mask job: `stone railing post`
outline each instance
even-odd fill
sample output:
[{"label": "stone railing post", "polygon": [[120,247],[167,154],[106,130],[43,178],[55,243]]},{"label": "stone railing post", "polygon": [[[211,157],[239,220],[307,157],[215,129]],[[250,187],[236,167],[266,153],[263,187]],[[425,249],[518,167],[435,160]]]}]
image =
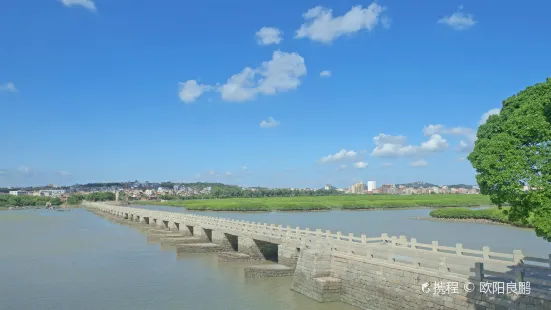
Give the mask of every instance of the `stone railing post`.
[{"label": "stone railing post", "polygon": [[434,252],[438,252],[438,249],[439,245],[438,241],[432,241],[432,251]]},{"label": "stone railing post", "polygon": [[524,256],[521,250],[514,250],[513,253],[513,261],[517,266],[522,264],[523,262]]},{"label": "stone railing post", "polygon": [[480,262],[477,262],[476,261],[474,270],[475,274],[474,278],[479,281],[483,281],[484,275],[484,264]]},{"label": "stone railing post", "polygon": [[456,246],[456,255],[458,256],[462,256],[463,254],[463,245],[459,243],[457,243]]},{"label": "stone railing post", "polygon": [[440,274],[444,274],[449,273],[449,269],[447,265],[446,258],[447,257],[440,257],[439,263],[439,267],[438,271]]},{"label": "stone railing post", "polygon": [[417,243],[416,238],[411,238],[410,243],[410,247],[413,249],[417,249]]},{"label": "stone railing post", "polygon": [[524,282],[524,269],[523,271],[522,267],[517,267],[515,271],[516,279],[516,281],[517,283]]},{"label": "stone railing post", "polygon": [[490,248],[487,246],[483,246],[482,251],[483,260],[487,260],[490,259]]}]

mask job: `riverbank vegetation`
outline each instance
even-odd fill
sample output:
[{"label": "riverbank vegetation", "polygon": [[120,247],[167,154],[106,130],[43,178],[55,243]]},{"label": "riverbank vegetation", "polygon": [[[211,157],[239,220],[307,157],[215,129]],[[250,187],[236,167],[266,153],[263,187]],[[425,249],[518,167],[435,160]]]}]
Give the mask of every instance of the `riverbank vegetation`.
[{"label": "riverbank vegetation", "polygon": [[135,201],[131,203],[142,204],[162,205],[178,207],[184,207],[189,210],[206,211],[296,211],[319,210],[344,209],[350,210],[359,209],[398,208],[441,207],[464,207],[486,205],[490,204],[489,200],[486,196],[478,195],[340,195],[342,196],[292,197],[247,198],[210,199],[194,200],[145,201]]},{"label": "riverbank vegetation", "polygon": [[67,200],[67,204],[70,205],[79,205],[83,200],[95,202],[100,201],[114,201],[115,199],[115,194],[112,192],[94,192],[96,193],[91,193],[86,195],[80,194],[75,194],[70,196]]},{"label": "riverbank vegetation", "polygon": [[533,218],[532,215],[524,220],[513,220],[509,218],[510,207],[504,207],[501,209],[494,207],[485,209],[475,210],[464,208],[445,208],[433,210],[430,212],[430,216],[434,218],[449,219],[476,220],[487,220],[493,222],[507,224],[520,227],[534,227],[532,222]]},{"label": "riverbank vegetation", "polygon": [[239,186],[227,185],[223,185],[212,186],[210,191],[207,193],[196,194],[187,196],[165,195],[159,196],[160,199],[165,200],[185,200],[208,199],[242,198],[255,198],[278,197],[296,197],[329,196],[341,196],[345,194],[335,189],[320,189],[315,191],[311,190],[296,190],[285,188],[276,188],[272,189],[268,188],[240,188]]},{"label": "riverbank vegetation", "polygon": [[60,198],[53,197],[35,196],[22,196],[8,195],[2,194],[4,195],[0,195],[0,208],[18,207],[27,206],[45,206],[49,201],[53,206],[58,206],[62,204]]}]

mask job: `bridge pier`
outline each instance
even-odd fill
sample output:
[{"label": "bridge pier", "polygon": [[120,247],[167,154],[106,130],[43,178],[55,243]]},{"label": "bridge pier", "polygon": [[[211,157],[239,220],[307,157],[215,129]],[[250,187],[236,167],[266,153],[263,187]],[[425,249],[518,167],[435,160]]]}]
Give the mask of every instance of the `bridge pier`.
[{"label": "bridge pier", "polygon": [[278,245],[278,263],[286,266],[295,269],[297,264],[300,253],[300,249],[293,245],[284,241],[282,244]]},{"label": "bridge pier", "polygon": [[254,239],[250,237],[244,236],[238,236],[238,252],[249,255],[252,259],[261,260],[266,259],[273,260],[277,260],[278,251],[277,249],[277,245],[272,243]]},{"label": "bridge pier", "polygon": [[191,228],[190,230],[190,226],[188,226],[181,222],[174,222],[174,226],[177,227],[177,230],[182,236],[187,237],[191,237],[193,236],[193,232]]},{"label": "bridge pier", "polygon": [[237,251],[238,247],[238,238],[237,236],[228,234],[214,230],[213,230],[211,235],[212,239],[212,243],[218,244],[226,250],[229,251]]},{"label": "bridge pier", "polygon": [[168,226],[169,230],[174,231],[179,231],[179,225],[178,223],[173,221],[169,221],[168,224]]},{"label": "bridge pier", "polygon": [[211,242],[212,240],[212,230],[208,229],[204,229],[203,227],[199,226],[193,226],[193,236],[196,237],[205,242]]},{"label": "bridge pier", "polygon": [[307,247],[305,242],[302,243],[300,254],[297,263],[292,284],[292,289],[319,302],[341,301],[342,280],[330,277],[331,273],[331,245],[319,239],[314,244],[315,248],[311,248]]}]

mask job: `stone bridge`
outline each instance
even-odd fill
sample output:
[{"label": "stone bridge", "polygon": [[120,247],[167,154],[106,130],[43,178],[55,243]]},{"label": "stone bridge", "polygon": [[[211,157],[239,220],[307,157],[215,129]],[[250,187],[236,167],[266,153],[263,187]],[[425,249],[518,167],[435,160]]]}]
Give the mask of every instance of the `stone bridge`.
[{"label": "stone bridge", "polygon": [[106,214],[142,224],[150,229],[150,237],[175,245],[179,252],[223,252],[218,256],[220,261],[243,260],[262,260],[267,259],[277,261],[280,267],[267,272],[255,267],[248,268],[249,277],[293,275],[292,289],[320,302],[342,301],[365,309],[551,309],[551,255],[545,258],[527,257],[520,250],[509,253],[492,252],[488,246],[478,250],[464,248],[460,243],[452,247],[440,245],[436,240],[429,244],[418,243],[415,238],[383,235],[376,237],[346,235],[321,230],[252,222],[191,214],[160,211],[98,203],[84,202],[85,207],[97,213]]}]

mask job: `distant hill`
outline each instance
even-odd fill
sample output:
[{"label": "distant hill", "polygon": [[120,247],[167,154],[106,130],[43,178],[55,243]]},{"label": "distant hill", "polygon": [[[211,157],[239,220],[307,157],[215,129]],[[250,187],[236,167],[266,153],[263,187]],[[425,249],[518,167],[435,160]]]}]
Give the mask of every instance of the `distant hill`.
[{"label": "distant hill", "polygon": [[[398,186],[402,185],[406,187],[413,188],[424,188],[437,187],[441,187],[441,185],[437,185],[425,182],[419,181],[415,182],[413,182],[402,184],[396,184],[396,186]],[[454,184],[452,185],[447,185],[447,187],[451,189],[454,188],[460,188],[471,189],[476,186],[464,184]]]},{"label": "distant hill", "polygon": [[460,188],[471,189],[475,186],[472,185],[460,184],[456,184],[452,185],[447,185],[447,187],[451,189],[454,188]]},{"label": "distant hill", "polygon": [[435,187],[439,187],[441,186],[425,182],[419,181],[415,182],[413,182],[402,184],[396,184],[396,186],[403,186],[411,188],[426,188]]}]

